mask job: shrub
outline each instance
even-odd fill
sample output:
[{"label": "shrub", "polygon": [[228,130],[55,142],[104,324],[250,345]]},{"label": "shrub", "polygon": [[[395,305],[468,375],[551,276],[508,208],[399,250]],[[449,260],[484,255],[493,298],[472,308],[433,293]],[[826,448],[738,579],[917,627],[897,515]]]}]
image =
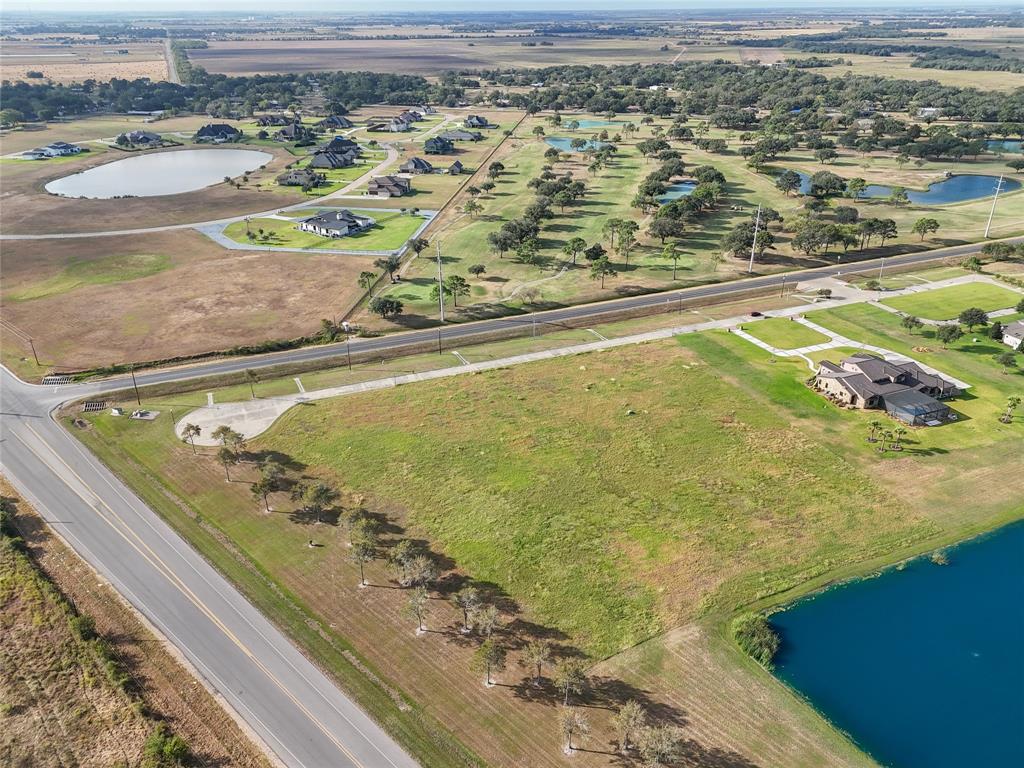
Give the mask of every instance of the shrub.
[{"label": "shrub", "polygon": [[771,626],[766,616],[762,614],[745,614],[733,621],[732,629],[734,638],[742,650],[767,669],[772,669],[774,656],[778,650],[780,642],[779,637]]}]

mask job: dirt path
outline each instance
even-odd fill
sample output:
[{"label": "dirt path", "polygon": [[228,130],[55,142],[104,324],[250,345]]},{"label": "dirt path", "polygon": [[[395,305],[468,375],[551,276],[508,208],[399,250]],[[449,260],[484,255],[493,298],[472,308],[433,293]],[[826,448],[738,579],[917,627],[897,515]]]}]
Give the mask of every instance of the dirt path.
[{"label": "dirt path", "polygon": [[171,37],[166,37],[164,43],[164,53],[167,66],[168,76],[168,82],[175,84],[182,84],[175,64],[172,46]]}]

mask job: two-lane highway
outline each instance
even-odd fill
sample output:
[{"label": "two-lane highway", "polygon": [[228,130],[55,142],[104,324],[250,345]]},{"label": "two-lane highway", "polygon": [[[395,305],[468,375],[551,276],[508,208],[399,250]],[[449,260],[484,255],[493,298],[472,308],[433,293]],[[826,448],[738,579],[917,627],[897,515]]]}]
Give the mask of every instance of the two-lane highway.
[{"label": "two-lane highway", "polygon": [[348,698],[221,575],[80,444],[49,416],[50,408],[67,395],[20,382],[5,369],[0,369],[0,467],[15,487],[38,509],[49,525],[126,598],[182,653],[208,684],[281,762],[290,768],[411,768],[417,764],[382,729]]}]

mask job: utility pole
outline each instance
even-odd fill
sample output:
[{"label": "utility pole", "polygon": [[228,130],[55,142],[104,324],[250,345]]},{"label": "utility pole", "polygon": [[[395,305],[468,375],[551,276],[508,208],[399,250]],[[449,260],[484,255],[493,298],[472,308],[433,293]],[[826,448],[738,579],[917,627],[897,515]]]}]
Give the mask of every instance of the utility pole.
[{"label": "utility pole", "polygon": [[445,320],[444,315],[444,290],[443,275],[441,255],[439,242],[435,241],[436,249],[437,271],[439,302],[440,322],[443,324]]},{"label": "utility pole", "polygon": [[878,279],[881,280],[882,278],[884,268],[885,258],[886,257],[882,257],[880,263]]},{"label": "utility pole", "polygon": [[137,400],[137,404],[141,407],[141,399],[135,376],[134,369],[134,363],[130,367],[130,371],[134,390]]},{"label": "utility pole", "polygon": [[997,182],[994,193],[991,207],[984,234],[984,238],[987,239],[989,235],[997,200],[1003,184],[1003,175],[1001,174]]},{"label": "utility pole", "polygon": [[350,348],[350,337],[346,335],[346,354],[347,358],[348,370],[350,371],[352,370],[352,366]]},{"label": "utility pole", "polygon": [[33,356],[36,366],[39,367],[40,365],[35,347],[31,336],[28,340]]},{"label": "utility pole", "polygon": [[757,243],[757,237],[759,229],[761,206],[759,203],[755,219],[755,224],[750,256],[748,267],[748,273],[752,273]]}]

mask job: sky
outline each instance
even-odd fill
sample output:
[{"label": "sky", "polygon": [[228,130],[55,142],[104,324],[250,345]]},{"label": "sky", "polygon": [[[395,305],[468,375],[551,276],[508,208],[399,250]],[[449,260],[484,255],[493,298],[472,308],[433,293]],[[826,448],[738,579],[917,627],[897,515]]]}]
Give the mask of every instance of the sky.
[{"label": "sky", "polygon": [[[482,6],[479,0],[377,0],[372,5],[371,13],[411,12],[536,11],[636,10],[701,10],[758,9],[776,11],[791,9],[809,10],[836,7],[848,11],[864,8],[892,10],[904,8],[968,8],[973,4],[959,0],[780,0],[773,2],[761,0],[636,0],[626,4],[621,0],[492,0],[491,4]],[[9,11],[44,13],[50,11],[107,12],[123,11],[130,15],[157,13],[176,16],[195,11],[221,11],[244,12],[283,11],[287,13],[318,11],[325,14],[357,15],[352,2],[335,0],[292,0],[283,4],[276,0],[177,0],[169,4],[166,0],[4,0],[3,7]],[[1021,0],[983,0],[973,11],[985,7],[1020,8]]]}]

